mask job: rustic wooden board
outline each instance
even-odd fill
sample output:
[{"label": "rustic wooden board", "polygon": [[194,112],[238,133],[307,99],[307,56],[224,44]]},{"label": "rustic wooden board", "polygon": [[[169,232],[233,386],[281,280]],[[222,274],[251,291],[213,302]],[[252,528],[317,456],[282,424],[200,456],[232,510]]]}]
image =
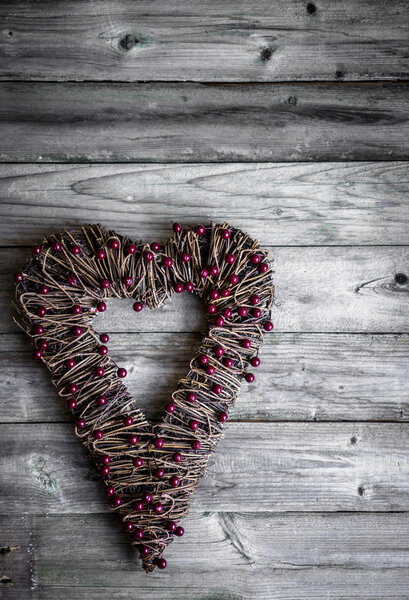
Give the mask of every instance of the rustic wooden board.
[{"label": "rustic wooden board", "polygon": [[37,516],[27,515],[0,518],[4,544],[17,549],[5,555],[3,571],[12,579],[13,587],[8,589],[5,598],[102,598],[129,599],[132,588],[143,592],[143,598],[155,600],[195,599],[244,600],[285,598],[300,599],[386,599],[407,598],[409,555],[406,541],[409,533],[409,514],[360,514],[336,513],[332,514],[210,513],[196,513],[185,519],[185,535],[170,545],[167,551],[168,567],[166,572],[157,571],[147,576],[142,572],[137,555],[128,545],[126,535],[115,529],[118,525],[115,517],[106,515],[65,515]]},{"label": "rustic wooden board", "polygon": [[19,2],[14,0],[0,4],[2,31],[0,38],[1,77],[6,79],[111,80],[128,81],[147,80],[246,81],[369,79],[407,78],[409,73],[407,58],[409,27],[406,17],[407,3],[403,0],[395,0],[387,6],[380,0],[346,0],[316,4],[291,0],[278,4],[263,0],[249,3],[242,0],[226,0],[222,3],[175,0],[164,3],[105,0],[102,4],[85,1]]},{"label": "rustic wooden board", "polygon": [[[327,332],[404,333],[409,331],[409,314],[407,309],[409,292],[409,280],[395,280],[396,274],[407,272],[409,247],[279,247],[271,249],[271,255],[274,259],[276,294],[272,315],[278,332]],[[94,324],[100,331],[125,332],[158,331],[158,319],[152,317],[153,312],[146,310],[136,315],[132,310],[132,301],[111,300],[110,310],[98,317]],[[166,325],[164,331],[194,332],[199,329],[203,331],[205,325],[201,300],[197,297],[187,294],[175,295],[159,312]],[[14,290],[13,274],[21,269],[30,253],[27,248],[17,249],[2,248],[0,252],[0,306],[4,319],[0,324],[0,333],[17,331],[11,320],[11,308],[9,304]]]},{"label": "rustic wooden board", "polygon": [[[267,338],[260,354],[262,364],[255,371],[256,381],[252,386],[244,383],[237,402],[231,413],[231,419],[251,419],[295,421],[364,421],[409,421],[409,386],[407,372],[409,353],[409,335],[329,334],[293,334],[277,333]],[[159,333],[112,334],[109,343],[111,357],[128,370],[126,384],[135,400],[148,416],[155,417],[161,413],[180,377],[185,376],[194,348],[200,343],[200,335]],[[33,349],[24,335],[1,335],[4,368],[0,371],[0,388],[6,391],[2,399],[1,422],[71,422],[71,417],[62,400],[58,400],[45,368],[32,357]]]},{"label": "rustic wooden board", "polygon": [[[207,477],[203,479],[194,495],[192,506],[199,511],[279,512],[390,511],[409,511],[409,440],[406,423],[293,423],[231,422],[226,426],[225,437],[210,460]],[[107,500],[99,481],[100,476],[89,463],[70,424],[2,424],[0,428],[3,450],[0,461],[0,515],[35,514],[94,513],[107,511]]]},{"label": "rustic wooden board", "polygon": [[68,227],[89,222],[99,222],[124,234],[147,240],[166,239],[170,233],[170,223],[176,221],[185,224],[225,220],[257,237],[262,245],[387,245],[408,243],[409,215],[409,162],[392,162],[336,163],[193,164],[129,165],[0,165],[0,245],[31,245],[44,235],[64,226]]},{"label": "rustic wooden board", "polygon": [[184,162],[366,160],[404,160],[409,158],[409,97],[407,84],[315,84],[203,85],[195,83],[152,83],[130,84],[98,83],[47,83],[5,82],[0,85],[1,162],[133,162]]}]

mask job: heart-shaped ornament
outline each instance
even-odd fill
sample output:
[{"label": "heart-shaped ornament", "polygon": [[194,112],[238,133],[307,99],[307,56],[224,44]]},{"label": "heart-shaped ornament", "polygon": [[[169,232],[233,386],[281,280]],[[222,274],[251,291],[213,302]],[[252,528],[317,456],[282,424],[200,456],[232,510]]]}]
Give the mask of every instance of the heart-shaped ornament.
[{"label": "heart-shaped ornament", "polygon": [[[258,352],[266,332],[274,329],[270,320],[273,297],[272,269],[265,251],[245,233],[225,224],[186,228],[174,223],[174,236],[161,248],[159,244],[136,243],[98,225],[88,225],[45,238],[42,244],[33,248],[33,255],[24,271],[15,275],[17,322],[33,339],[36,346],[35,356],[47,366],[59,394],[66,402],[76,424],[75,432],[90,453],[101,474],[111,508],[119,512],[133,544],[138,546],[145,571],[166,567],[163,552],[171,541],[185,532],[179,522],[187,512],[189,499],[205,470],[208,459],[222,435],[229,408],[234,403],[243,379],[252,382],[255,376],[247,368],[259,366]],[[92,327],[92,318],[106,307],[104,300],[110,297],[133,298],[136,313],[145,307],[158,308],[170,295],[184,291],[198,294],[205,302],[210,327],[193,355],[187,375],[180,379],[160,422],[149,422],[135,404],[123,382],[127,370],[118,367],[108,355],[108,335],[98,335]]]}]

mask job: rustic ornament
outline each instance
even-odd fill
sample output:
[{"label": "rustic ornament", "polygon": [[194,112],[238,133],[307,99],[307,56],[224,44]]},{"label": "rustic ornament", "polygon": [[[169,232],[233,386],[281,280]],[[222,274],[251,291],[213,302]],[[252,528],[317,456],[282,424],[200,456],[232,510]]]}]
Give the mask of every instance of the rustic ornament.
[{"label": "rustic ornament", "polygon": [[[259,364],[258,353],[266,332],[272,330],[271,311],[273,296],[272,270],[265,251],[245,233],[226,224],[183,228],[178,224],[173,225],[174,235],[164,246],[133,241],[99,225],[88,225],[45,238],[41,245],[36,245],[26,268],[15,276],[17,323],[34,339],[36,357],[45,363],[60,397],[64,399],[76,425],[75,432],[91,455],[101,475],[111,509],[119,513],[134,545],[138,548],[146,571],[166,567],[163,552],[172,540],[183,535],[184,529],[179,523],[188,510],[189,499],[205,469],[209,457],[223,433],[223,426],[243,380],[253,381],[255,376],[246,369]],[[127,373],[125,369],[115,364],[108,352],[109,335],[96,333],[91,324],[96,313],[106,309],[105,299],[112,297],[135,299],[133,308],[137,313],[144,308],[159,308],[172,293],[184,290],[198,294],[206,302],[209,327],[193,357],[187,375],[180,380],[159,422],[149,422],[136,406],[124,383]]]}]

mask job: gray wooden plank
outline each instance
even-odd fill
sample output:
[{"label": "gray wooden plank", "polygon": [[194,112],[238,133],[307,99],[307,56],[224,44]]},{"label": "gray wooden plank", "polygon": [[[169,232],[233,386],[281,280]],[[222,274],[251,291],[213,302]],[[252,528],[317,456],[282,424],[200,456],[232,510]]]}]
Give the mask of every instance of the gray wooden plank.
[{"label": "gray wooden plank", "polygon": [[[261,366],[255,370],[256,380],[252,385],[244,383],[237,402],[231,413],[231,419],[251,419],[295,421],[409,421],[409,386],[407,374],[409,351],[409,335],[329,334],[303,334],[277,333],[267,338],[260,354]],[[179,379],[187,372],[193,350],[200,342],[200,334],[151,333],[111,334],[109,344],[110,354],[118,364],[126,366],[128,373],[126,384],[132,396],[148,417],[159,416]],[[34,359],[32,348],[24,335],[5,335],[0,337],[3,354],[3,368],[0,372],[0,388],[6,391],[2,399],[0,422],[71,422],[71,416],[62,401],[58,399],[45,368]]]},{"label": "gray wooden plank", "polygon": [[[409,247],[375,247],[281,247],[271,248],[271,256],[274,260],[275,272],[276,297],[273,308],[273,318],[278,332],[329,332],[404,333],[409,331],[409,314],[407,309],[409,290],[407,271]],[[159,310],[166,327],[161,331],[186,332],[203,331],[205,326],[201,299],[190,294],[176,295]],[[97,318],[95,325],[96,329],[117,332],[145,332],[158,330],[157,320],[147,309],[136,315],[131,308],[131,302],[111,299],[109,309]],[[10,302],[14,287],[13,274],[21,269],[30,252],[27,248],[2,248],[0,252],[0,307],[4,318],[0,323],[0,333],[16,331],[16,326],[12,323]],[[394,278],[402,272],[406,279]]]},{"label": "gray wooden plank", "polygon": [[166,571],[143,575],[136,553],[128,547],[126,535],[119,530],[117,520],[109,515],[65,515],[4,517],[0,519],[3,539],[7,545],[19,546],[15,552],[7,556],[9,572],[14,584],[13,593],[20,598],[129,598],[131,588],[138,588],[138,597],[155,600],[194,599],[229,599],[270,600],[274,598],[309,599],[325,598],[338,600],[342,598],[378,599],[407,598],[407,590],[404,586],[409,584],[408,514],[356,514],[336,513],[332,514],[204,513],[197,512],[185,519],[185,535],[170,545],[166,553],[168,564]]},{"label": "gray wooden plank", "polygon": [[[409,510],[409,440],[406,423],[291,423],[231,422],[226,426],[224,438],[209,461],[208,476],[201,481],[193,496],[192,505],[198,511],[270,512],[405,511]],[[3,451],[0,460],[0,514],[17,515],[22,513],[39,514],[91,513],[108,512],[106,496],[99,481],[100,475],[91,467],[83,447],[74,434],[73,427],[67,424],[0,424]]]},{"label": "gray wooden plank", "polygon": [[409,162],[392,162],[352,163],[211,164],[111,165],[0,165],[0,245],[31,245],[46,233],[53,231],[62,225],[72,226],[88,222],[99,222],[128,235],[149,240],[166,239],[170,231],[170,222],[175,221],[185,224],[228,220],[233,225],[252,232],[265,245],[377,245],[407,244],[409,223]]},{"label": "gray wooden plank", "polygon": [[350,81],[361,79],[407,78],[409,73],[407,59],[409,28],[406,17],[407,3],[403,0],[396,0],[386,9],[382,0],[341,0],[316,4],[289,0],[272,5],[268,0],[249,2],[242,0],[226,0],[222,3],[172,0],[165,4],[127,0],[104,0],[103,4],[84,1],[25,2],[12,0],[0,4],[0,17],[3,33],[0,39],[1,77],[6,79],[111,80],[133,81],[139,80],[255,81],[345,79]]},{"label": "gray wooden plank", "polygon": [[409,101],[408,86],[403,83],[383,85],[336,84],[269,84],[203,85],[195,83],[152,83],[130,84],[98,83],[50,83],[6,82],[0,85],[1,162],[165,162],[229,162],[365,160],[406,160],[409,155]]}]

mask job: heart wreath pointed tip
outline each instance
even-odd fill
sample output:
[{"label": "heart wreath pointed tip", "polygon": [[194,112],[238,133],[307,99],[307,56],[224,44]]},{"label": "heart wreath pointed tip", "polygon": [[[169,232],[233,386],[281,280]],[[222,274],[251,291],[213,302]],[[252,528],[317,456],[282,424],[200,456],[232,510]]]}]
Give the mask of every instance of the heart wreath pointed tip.
[{"label": "heart wreath pointed tip", "polygon": [[[258,353],[266,333],[272,330],[271,309],[274,293],[271,265],[264,250],[246,234],[226,223],[183,227],[175,222],[173,236],[164,245],[136,242],[98,225],[88,225],[45,238],[41,245],[33,246],[33,254],[25,269],[15,275],[16,291],[14,306],[18,313],[16,322],[34,341],[36,358],[42,361],[50,372],[53,383],[72,414],[76,434],[90,454],[101,475],[110,508],[119,513],[133,545],[137,546],[146,572],[167,567],[163,554],[170,541],[184,534],[180,521],[187,512],[190,497],[203,474],[209,457],[223,433],[223,428],[243,380],[252,383],[255,377],[247,368],[260,365]],[[134,312],[140,312],[145,307],[158,309],[173,293],[194,292],[205,301],[209,327],[194,355],[187,375],[180,379],[160,422],[149,422],[131,397],[124,383],[127,372],[108,356],[108,334],[97,334],[92,326],[93,317],[106,309],[105,299],[112,297],[134,299]]]}]

